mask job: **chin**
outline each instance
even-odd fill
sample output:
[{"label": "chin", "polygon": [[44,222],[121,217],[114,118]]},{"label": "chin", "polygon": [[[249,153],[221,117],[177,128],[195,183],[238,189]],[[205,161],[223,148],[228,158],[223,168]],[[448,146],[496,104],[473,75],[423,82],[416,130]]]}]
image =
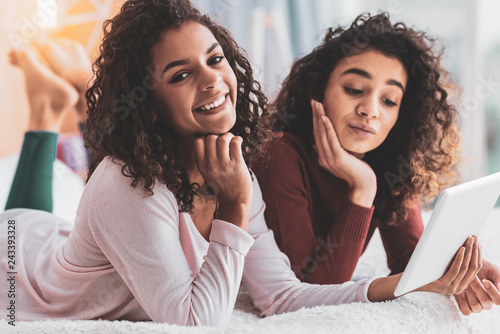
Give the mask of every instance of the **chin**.
[{"label": "chin", "polygon": [[218,124],[211,128],[206,130],[206,135],[210,134],[221,135],[222,135],[230,131],[233,127],[235,123],[232,122],[227,124],[222,125]]},{"label": "chin", "polygon": [[348,153],[359,159],[362,159],[364,157],[365,153],[360,153],[352,151],[345,150],[348,152]]},{"label": "chin", "polygon": [[232,119],[223,126],[224,130],[223,134],[228,132],[235,126],[236,122],[236,117],[233,118],[235,119]]},{"label": "chin", "polygon": [[368,148],[363,145],[341,145],[346,151],[352,155],[361,159],[364,155],[374,149],[372,147]]}]

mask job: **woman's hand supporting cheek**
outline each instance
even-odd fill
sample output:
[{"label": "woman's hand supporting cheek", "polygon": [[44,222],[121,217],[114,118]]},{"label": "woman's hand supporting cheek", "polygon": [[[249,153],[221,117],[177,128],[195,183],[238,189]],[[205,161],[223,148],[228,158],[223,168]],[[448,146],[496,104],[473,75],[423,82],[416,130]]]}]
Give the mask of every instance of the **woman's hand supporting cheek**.
[{"label": "woman's hand supporting cheek", "polygon": [[375,173],[367,163],[359,159],[348,152],[341,146],[334,128],[330,120],[325,114],[324,108],[322,104],[313,100],[311,102],[313,117],[313,132],[320,165],[328,171],[338,177],[346,181],[350,187],[349,198],[353,203],[367,207],[371,207],[377,191],[377,181]]},{"label": "woman's hand supporting cheek", "polygon": [[216,194],[218,202],[217,218],[233,223],[246,231],[248,226],[250,208],[253,192],[251,176],[242,154],[241,146],[243,141],[241,137],[227,133],[223,135],[210,135],[195,138],[194,143],[194,150],[198,168],[207,185],[211,187]]}]

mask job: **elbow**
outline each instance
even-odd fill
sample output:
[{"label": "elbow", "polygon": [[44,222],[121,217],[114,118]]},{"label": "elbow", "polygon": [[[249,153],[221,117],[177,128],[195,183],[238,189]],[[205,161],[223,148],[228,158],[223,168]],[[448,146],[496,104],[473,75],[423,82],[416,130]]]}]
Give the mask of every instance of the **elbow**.
[{"label": "elbow", "polygon": [[169,305],[164,308],[163,311],[151,316],[151,318],[154,322],[170,324],[181,326],[192,327],[197,326],[220,327],[225,325],[230,322],[231,310],[217,310],[211,306],[203,305],[196,307],[192,304],[185,307],[181,304],[180,308],[173,305]]}]

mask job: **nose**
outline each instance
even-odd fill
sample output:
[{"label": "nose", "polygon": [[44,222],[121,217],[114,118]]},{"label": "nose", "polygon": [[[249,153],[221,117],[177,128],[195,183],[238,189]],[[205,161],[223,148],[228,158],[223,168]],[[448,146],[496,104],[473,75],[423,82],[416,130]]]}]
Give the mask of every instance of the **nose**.
[{"label": "nose", "polygon": [[200,87],[202,91],[205,91],[213,89],[219,86],[219,85],[222,81],[222,79],[219,73],[215,70],[209,67],[205,69],[204,69],[201,76],[200,81]]},{"label": "nose", "polygon": [[363,99],[361,100],[356,109],[356,113],[361,116],[363,117],[370,118],[378,118],[379,116],[378,101],[378,97],[374,94],[372,95],[368,95]]}]

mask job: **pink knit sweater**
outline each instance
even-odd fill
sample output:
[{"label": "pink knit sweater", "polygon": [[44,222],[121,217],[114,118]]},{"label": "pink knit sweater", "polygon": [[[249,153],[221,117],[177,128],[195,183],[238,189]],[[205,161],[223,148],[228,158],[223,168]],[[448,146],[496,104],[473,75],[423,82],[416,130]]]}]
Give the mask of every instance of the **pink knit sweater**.
[{"label": "pink knit sweater", "polygon": [[[278,249],[271,230],[267,228],[263,214],[265,208],[258,183],[254,181],[254,194],[248,233],[232,224],[221,220],[213,220],[209,243],[201,236],[187,213],[179,213],[174,195],[163,185],[156,185],[153,196],[148,196],[140,186],[131,188],[131,179],[122,175],[120,164],[107,157],[98,167],[86,187],[78,209],[76,221],[73,225],[53,215],[39,211],[19,209],[6,211],[0,215],[0,242],[4,251],[0,253],[0,266],[4,272],[9,272],[6,250],[7,220],[16,221],[16,296],[15,300],[17,320],[63,319],[109,319],[150,320],[182,325],[222,325],[229,321],[241,281],[264,316],[324,304],[339,304],[359,301],[367,302],[367,288],[374,278],[337,285],[313,285],[299,282],[291,269],[288,258]],[[6,293],[1,293],[0,308],[4,310],[10,303]],[[2,278],[0,285],[0,291],[7,291],[9,282]],[[6,312],[2,312],[0,316],[6,318]]]}]

